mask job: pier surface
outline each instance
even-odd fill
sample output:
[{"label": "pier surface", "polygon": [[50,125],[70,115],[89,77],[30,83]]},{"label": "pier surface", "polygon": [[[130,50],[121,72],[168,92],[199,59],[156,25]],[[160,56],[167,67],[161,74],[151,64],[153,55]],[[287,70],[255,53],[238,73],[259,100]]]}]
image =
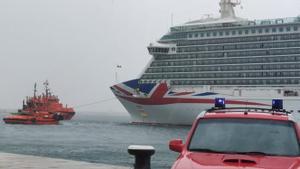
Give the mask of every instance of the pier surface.
[{"label": "pier surface", "polygon": [[43,157],[32,156],[26,155],[21,155],[6,153],[0,153],[0,169],[129,169],[129,167],[114,166],[110,165],[101,164],[97,164],[85,162],[76,161],[59,159]]}]

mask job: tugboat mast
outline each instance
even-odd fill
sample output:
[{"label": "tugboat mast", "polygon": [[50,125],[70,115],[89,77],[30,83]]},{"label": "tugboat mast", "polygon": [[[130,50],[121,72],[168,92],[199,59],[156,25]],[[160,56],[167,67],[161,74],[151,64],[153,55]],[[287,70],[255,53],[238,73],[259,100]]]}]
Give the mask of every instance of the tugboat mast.
[{"label": "tugboat mast", "polygon": [[45,90],[46,97],[48,97],[50,93],[50,89],[48,88],[49,84],[48,80],[47,80],[44,82]]},{"label": "tugboat mast", "polygon": [[220,8],[221,18],[236,18],[235,14],[234,7],[236,7],[236,6],[241,4],[241,0],[221,0],[220,4],[221,10]]},{"label": "tugboat mast", "polygon": [[34,86],[34,98],[36,98],[37,88],[37,83],[35,83]]}]

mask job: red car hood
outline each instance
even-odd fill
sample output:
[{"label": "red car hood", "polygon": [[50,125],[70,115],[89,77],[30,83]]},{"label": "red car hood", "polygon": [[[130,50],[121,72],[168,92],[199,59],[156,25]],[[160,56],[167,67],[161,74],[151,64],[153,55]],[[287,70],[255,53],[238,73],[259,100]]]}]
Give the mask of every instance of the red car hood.
[{"label": "red car hood", "polygon": [[263,156],[259,155],[255,156],[243,155],[219,154],[205,153],[188,153],[187,155],[179,157],[176,163],[174,164],[173,169],[300,169],[300,157],[289,157],[267,156]]}]

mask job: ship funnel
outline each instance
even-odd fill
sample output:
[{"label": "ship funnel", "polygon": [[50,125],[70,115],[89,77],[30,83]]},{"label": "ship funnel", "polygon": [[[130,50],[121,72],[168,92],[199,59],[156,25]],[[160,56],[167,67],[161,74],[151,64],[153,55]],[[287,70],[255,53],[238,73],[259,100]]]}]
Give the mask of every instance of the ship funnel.
[{"label": "ship funnel", "polygon": [[236,7],[236,6],[241,4],[241,0],[221,0],[220,3],[220,8],[221,8],[220,10],[221,18],[233,18],[237,17],[235,15],[234,7]]}]

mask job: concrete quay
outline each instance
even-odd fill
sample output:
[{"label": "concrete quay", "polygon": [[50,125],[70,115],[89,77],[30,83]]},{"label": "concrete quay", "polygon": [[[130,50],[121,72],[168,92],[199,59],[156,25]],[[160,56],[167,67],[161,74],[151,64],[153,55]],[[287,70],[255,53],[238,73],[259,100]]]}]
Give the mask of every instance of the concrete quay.
[{"label": "concrete quay", "polygon": [[51,158],[34,156],[5,153],[0,153],[0,169],[130,169],[129,167],[125,167],[117,166],[102,164],[97,164],[85,162],[76,161],[60,159]]}]

